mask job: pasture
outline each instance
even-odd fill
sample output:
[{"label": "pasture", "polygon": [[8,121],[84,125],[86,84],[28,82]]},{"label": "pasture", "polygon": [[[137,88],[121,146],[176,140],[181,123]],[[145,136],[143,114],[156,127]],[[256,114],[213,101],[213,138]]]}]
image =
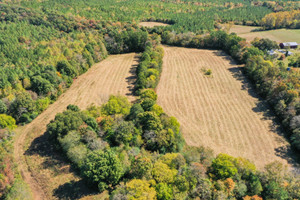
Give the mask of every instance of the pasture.
[{"label": "pasture", "polygon": [[[281,135],[274,120],[269,113],[268,108],[264,102],[260,101],[244,76],[241,71],[241,66],[236,65],[230,58],[221,51],[203,50],[172,47],[164,47],[165,52],[162,76],[157,89],[158,97],[158,104],[161,105],[168,115],[175,116],[180,122],[184,137],[188,145],[210,147],[217,153],[226,153],[238,157],[243,157],[253,161],[258,168],[262,168],[264,165],[276,160],[282,161],[286,164],[286,160],[281,158],[290,147],[288,142]],[[212,75],[205,75],[208,68],[212,71]]]},{"label": "pasture", "polygon": [[25,181],[30,185],[35,199],[78,199],[91,192],[80,180],[74,173],[70,166],[62,156],[53,149],[55,149],[45,134],[46,126],[55,116],[58,113],[64,111],[69,104],[73,104],[78,105],[82,110],[93,104],[100,105],[108,100],[109,96],[115,94],[125,95],[131,100],[135,99],[132,95],[133,84],[135,80],[135,70],[138,59],[135,53],[130,54],[116,55],[109,56],[106,60],[94,65],[89,71],[76,79],[70,88],[54,103],[34,120],[31,123],[17,129],[18,134],[16,138],[14,155],[20,171]]},{"label": "pasture", "polygon": [[284,42],[296,42],[300,43],[300,30],[298,29],[282,29],[272,30],[262,31],[250,32],[260,27],[257,27],[249,26],[233,25],[230,30],[230,33],[234,32],[235,33],[241,37],[246,39],[248,41],[252,41],[255,37],[262,38],[267,38],[274,41],[279,42],[277,43]]}]

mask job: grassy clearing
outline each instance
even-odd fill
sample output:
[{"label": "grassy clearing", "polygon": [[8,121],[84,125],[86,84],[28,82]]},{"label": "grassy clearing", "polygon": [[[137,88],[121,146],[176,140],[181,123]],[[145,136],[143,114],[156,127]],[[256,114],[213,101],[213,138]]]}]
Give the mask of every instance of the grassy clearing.
[{"label": "grassy clearing", "polygon": [[140,22],[139,24],[140,26],[149,27],[151,28],[157,26],[169,26],[169,24],[158,22]]},{"label": "grassy clearing", "polygon": [[54,118],[56,114],[66,109],[67,105],[72,104],[78,105],[83,110],[93,103],[99,105],[107,101],[111,94],[127,95],[130,100],[136,99],[132,95],[133,84],[135,80],[135,70],[138,58],[136,54],[132,53],[130,54],[116,55],[110,56],[102,62],[93,66],[90,70],[78,78],[72,85],[60,98],[28,125],[17,129],[18,134],[16,138],[14,155],[20,171],[25,182],[30,186],[35,199],[79,199],[84,197],[84,199],[99,199],[107,197],[107,193],[89,196],[94,193],[88,188],[85,185],[70,166],[64,157],[56,151],[54,146],[48,141],[48,136],[44,133],[46,129],[46,125]]},{"label": "grassy clearing", "polygon": [[253,30],[258,28],[260,27],[233,25],[230,30],[230,32],[234,32],[238,34],[239,36],[247,39],[247,41],[252,41],[255,37],[264,38],[268,38],[275,41],[279,43],[282,42],[296,42],[300,43],[300,30],[298,29],[283,29],[264,31],[254,32],[250,32]]},{"label": "grassy clearing", "polygon": [[[203,50],[172,47],[165,47],[165,53],[163,70],[160,82],[157,89],[158,97],[158,104],[162,106],[166,113],[177,118],[181,124],[183,133],[188,145],[199,146],[201,145],[210,147],[217,153],[227,153],[237,157],[239,156],[247,158],[255,163],[258,168],[262,168],[266,164],[271,162],[277,160],[287,163],[287,153],[290,147],[288,142],[282,137],[270,112],[264,102],[260,101],[246,79],[241,72],[241,67],[237,65],[226,55],[220,51]],[[212,77],[203,76],[203,68],[211,69],[213,73]]]}]

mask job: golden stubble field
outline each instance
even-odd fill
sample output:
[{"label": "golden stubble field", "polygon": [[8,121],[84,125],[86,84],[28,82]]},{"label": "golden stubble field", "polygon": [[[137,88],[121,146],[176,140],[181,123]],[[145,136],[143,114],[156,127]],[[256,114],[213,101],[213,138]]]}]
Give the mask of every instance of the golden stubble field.
[{"label": "golden stubble field", "polygon": [[[277,127],[265,103],[260,101],[244,76],[241,71],[241,66],[236,65],[227,55],[220,51],[190,49],[164,46],[165,53],[162,76],[157,89],[158,97],[158,104],[162,106],[169,115],[174,116],[178,119],[181,125],[183,134],[188,145],[198,146],[203,145],[211,148],[217,153],[226,153],[237,157],[239,156],[244,157],[254,162],[258,168],[262,168],[264,165],[276,160],[282,161],[283,163],[287,164],[285,157],[290,148],[289,144],[281,135],[282,133],[276,129]],[[212,69],[212,76],[204,75],[204,69]]]},{"label": "golden stubble field", "polygon": [[105,197],[105,194],[101,194],[94,197],[87,197],[91,192],[74,172],[65,159],[57,152],[44,133],[46,129],[46,125],[53,119],[57,113],[64,111],[69,104],[73,104],[78,105],[82,110],[92,104],[100,105],[106,102],[111,94],[127,95],[130,101],[135,99],[132,95],[132,90],[134,86],[136,66],[138,62],[138,58],[136,54],[132,53],[131,54],[115,55],[110,56],[105,60],[95,65],[84,74],[76,79],[70,88],[54,103],[34,120],[29,124],[23,127],[18,127],[14,155],[20,172],[24,180],[30,187],[32,191],[34,199],[78,199],[82,197],[86,199],[101,199]]}]

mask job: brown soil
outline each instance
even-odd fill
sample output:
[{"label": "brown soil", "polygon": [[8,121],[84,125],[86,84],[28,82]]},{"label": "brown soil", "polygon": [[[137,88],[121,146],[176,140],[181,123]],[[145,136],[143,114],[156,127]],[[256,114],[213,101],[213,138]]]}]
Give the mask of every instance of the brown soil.
[{"label": "brown soil", "polygon": [[[264,102],[260,100],[253,90],[251,86],[241,72],[242,67],[237,65],[226,55],[220,51],[203,50],[171,47],[164,47],[165,52],[162,76],[157,89],[158,97],[158,102],[170,116],[174,116],[178,119],[181,125],[184,136],[188,145],[201,146],[201,145],[212,148],[217,153],[226,153],[238,157],[244,157],[254,162],[259,169],[265,165],[273,161],[278,160],[286,164],[292,162],[290,146],[278,128],[274,120],[274,116]],[[204,74],[205,69],[212,69],[212,75],[208,76]]]},{"label": "brown soil", "polygon": [[93,196],[93,191],[87,188],[80,178],[76,175],[76,171],[65,161],[66,159],[56,151],[53,145],[48,140],[48,136],[44,133],[46,129],[46,125],[53,119],[57,113],[64,111],[69,104],[73,104],[78,105],[82,110],[93,104],[100,105],[108,100],[111,94],[127,95],[131,101],[135,99],[132,95],[133,84],[135,80],[135,71],[138,59],[136,54],[132,53],[130,54],[116,55],[110,56],[105,60],[95,65],[87,72],[76,79],[70,88],[54,103],[34,120],[29,124],[23,127],[18,127],[15,143],[14,157],[18,165],[18,168],[24,180],[30,187],[33,193],[34,199],[79,199],[84,197],[84,199],[103,198],[108,194],[101,194],[97,196]]}]

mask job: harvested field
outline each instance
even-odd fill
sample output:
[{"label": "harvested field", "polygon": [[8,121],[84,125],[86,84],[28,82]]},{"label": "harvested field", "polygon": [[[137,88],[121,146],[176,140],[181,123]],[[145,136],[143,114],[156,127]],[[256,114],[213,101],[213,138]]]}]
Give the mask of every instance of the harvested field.
[{"label": "harvested field", "polygon": [[140,26],[149,27],[151,28],[157,26],[169,26],[169,24],[158,22],[140,22],[139,24]]},{"label": "harvested field", "polygon": [[262,31],[250,32],[253,30],[258,28],[260,27],[246,26],[234,25],[230,30],[230,32],[234,32],[238,34],[240,37],[244,38],[248,41],[252,41],[255,37],[262,38],[267,38],[274,41],[279,42],[277,43],[284,42],[296,42],[300,43],[300,30],[298,29],[280,29],[274,30]]},{"label": "harvested field", "polygon": [[[258,168],[262,168],[264,165],[276,160],[283,161],[286,165],[289,161],[290,148],[289,144],[281,134],[276,125],[272,116],[265,103],[260,101],[244,76],[241,71],[241,66],[236,65],[230,58],[221,51],[203,50],[172,47],[164,47],[165,52],[163,70],[160,82],[157,89],[158,97],[158,104],[161,105],[168,114],[177,118],[181,124],[183,134],[188,145],[210,147],[217,153],[226,153],[237,157],[239,156],[247,158],[255,163]],[[212,69],[212,76],[205,75],[204,69]]]},{"label": "harvested field", "polygon": [[[132,53],[130,54],[116,55],[110,56],[105,60],[95,65],[87,72],[74,81],[73,85],[54,103],[46,110],[28,125],[17,129],[18,134],[16,138],[14,156],[24,180],[30,186],[33,193],[34,199],[78,199],[84,197],[88,200],[91,192],[74,172],[72,168],[66,163],[64,158],[56,152],[54,146],[48,141],[48,136],[44,133],[46,129],[46,125],[54,118],[56,114],[63,111],[70,104],[78,105],[83,110],[92,103],[100,105],[108,100],[110,94],[114,94],[127,95],[130,100],[134,100],[131,90],[135,79],[135,70],[138,59],[136,54]],[[96,199],[104,198],[108,194],[99,194]]]}]

